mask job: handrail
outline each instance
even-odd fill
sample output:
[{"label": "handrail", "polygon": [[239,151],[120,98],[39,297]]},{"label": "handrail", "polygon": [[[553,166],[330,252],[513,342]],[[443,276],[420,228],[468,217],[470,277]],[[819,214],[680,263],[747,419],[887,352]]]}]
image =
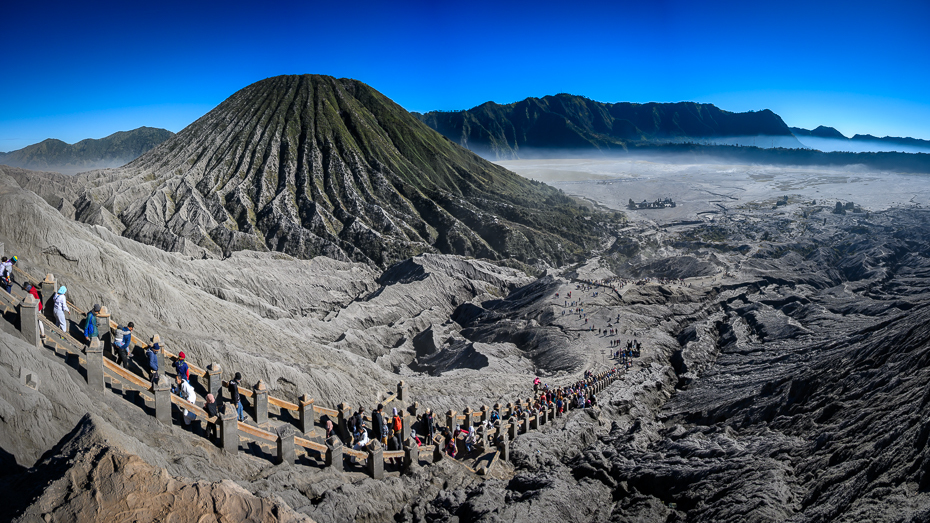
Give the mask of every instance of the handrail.
[{"label": "handrail", "polygon": [[239,431],[257,439],[272,442],[277,442],[278,436],[276,435],[258,428],[247,424],[243,422],[237,422]]},{"label": "handrail", "polygon": [[50,328],[52,332],[58,335],[62,340],[67,342],[71,344],[74,348],[79,348],[79,350],[83,350],[84,345],[76,340],[71,336],[63,331],[56,325],[54,323],[43,316],[39,316],[40,321],[44,322]]},{"label": "handrail", "polygon": [[329,416],[338,416],[339,412],[336,410],[326,408],[319,406],[314,405],[313,408],[314,411]]},{"label": "handrail", "polygon": [[[43,314],[38,318],[49,327],[49,333],[55,336],[47,340],[58,348],[73,354],[77,351],[79,359],[86,345],[78,341],[67,332],[62,330]],[[115,380],[123,380],[148,392],[153,392],[148,380],[124,368],[107,358],[103,358],[104,373]],[[244,435],[257,440],[274,443],[280,439],[276,434],[242,422],[237,422],[238,430]],[[175,395],[170,395],[171,402],[193,413],[211,423],[216,423],[219,417],[210,417],[204,409]],[[611,383],[617,380],[617,372],[605,371],[580,381],[586,384],[586,388],[601,382]],[[304,448],[324,454],[328,449],[327,445],[302,437],[294,437],[295,444]],[[301,405],[268,395],[268,402],[284,410],[299,411]],[[20,302],[19,297],[11,293],[7,296],[0,292],[0,305],[6,303],[5,312],[16,309]],[[364,460],[369,457],[369,453],[344,447],[343,452],[347,455]],[[339,416],[338,410],[312,405],[312,411],[331,416]],[[404,450],[382,451],[384,459],[402,458],[406,454]],[[208,375],[207,371],[188,361],[189,372],[202,377]],[[421,452],[434,451],[442,446],[434,439],[432,445],[419,446]],[[525,421],[538,421],[542,414],[536,411],[527,411]],[[500,451],[496,451],[487,467],[482,467],[486,473],[499,459]],[[239,386],[240,394],[250,398],[255,395],[252,390]],[[148,348],[148,344],[135,335],[130,335],[140,348]],[[397,399],[398,393],[390,392],[381,403],[385,404]],[[21,269],[14,267],[17,272],[23,274],[32,282],[38,281]],[[499,433],[500,429],[490,428],[484,433],[489,436]],[[164,357],[176,360],[176,355],[164,349]],[[463,414],[454,416],[454,420],[467,420],[470,416]],[[68,302],[75,312],[86,314],[82,309]],[[109,318],[110,329],[115,329],[120,325]],[[453,460],[472,472],[476,471],[463,463]],[[62,347],[54,337],[60,338],[64,342]],[[463,431],[457,438],[463,439],[467,436]],[[510,409],[499,409],[506,414]],[[224,386],[228,386],[228,382],[222,382]],[[82,363],[86,364],[86,360],[82,358]]]},{"label": "handrail", "polygon": [[289,402],[288,401],[273,397],[269,395],[268,399],[269,403],[279,407],[286,410],[293,411],[299,411],[299,408],[297,404]]},{"label": "handrail", "polygon": [[353,449],[349,448],[344,448],[343,451],[344,454],[360,459],[364,460],[368,458],[369,454],[363,451],[357,451]]},{"label": "handrail", "polygon": [[217,422],[217,417],[213,417],[211,418],[207,412],[193,403],[173,394],[170,394],[171,402],[187,410],[194,412],[195,414],[212,423]]},{"label": "handrail", "polygon": [[295,444],[308,449],[323,453],[325,453],[328,448],[325,444],[321,444],[308,439],[303,438],[299,437],[295,437]]},{"label": "handrail", "polygon": [[103,357],[103,361],[105,368],[118,375],[119,377],[131,382],[135,385],[144,388],[148,390],[150,387],[150,382],[127,370],[121,367],[112,361]]}]

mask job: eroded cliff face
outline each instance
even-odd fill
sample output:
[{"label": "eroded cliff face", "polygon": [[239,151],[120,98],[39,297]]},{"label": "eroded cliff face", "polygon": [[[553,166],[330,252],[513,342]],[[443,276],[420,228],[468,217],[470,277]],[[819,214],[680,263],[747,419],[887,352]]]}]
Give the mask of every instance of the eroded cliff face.
[{"label": "eroded cliff face", "polygon": [[523,178],[486,161],[442,137],[375,90],[359,81],[312,75],[273,77],[246,87],[170,139],[122,169],[88,173],[79,177],[87,191],[69,198],[78,220],[103,226],[132,239],[167,250],[196,255],[208,253],[226,256],[240,250],[276,251],[305,259],[323,255],[339,260],[361,262],[383,267],[421,253],[447,253],[494,259],[515,258],[528,262],[559,265],[575,259],[596,243],[598,223],[607,218],[582,207],[556,189]]}]

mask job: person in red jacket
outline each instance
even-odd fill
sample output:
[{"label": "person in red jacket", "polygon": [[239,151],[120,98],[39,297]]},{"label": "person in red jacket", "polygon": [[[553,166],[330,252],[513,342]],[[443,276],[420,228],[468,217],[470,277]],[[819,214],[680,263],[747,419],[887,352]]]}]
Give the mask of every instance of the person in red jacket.
[{"label": "person in red jacket", "polygon": [[[25,286],[25,290],[38,301],[38,312],[41,313],[44,305],[37,288],[32,285],[33,284],[27,282]],[[40,322],[39,320],[38,325],[40,333],[40,340],[45,338],[44,326],[41,320]]]},{"label": "person in red jacket", "polygon": [[43,309],[43,305],[42,300],[38,291],[32,284],[27,282],[25,288],[25,290],[37,300],[38,300],[38,311],[41,313]]}]

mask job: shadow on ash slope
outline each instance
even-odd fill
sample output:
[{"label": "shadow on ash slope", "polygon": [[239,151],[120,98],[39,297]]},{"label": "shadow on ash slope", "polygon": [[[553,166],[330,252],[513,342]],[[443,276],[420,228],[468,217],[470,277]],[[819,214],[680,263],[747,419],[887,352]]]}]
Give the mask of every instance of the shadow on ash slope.
[{"label": "shadow on ash slope", "polygon": [[[0,180],[0,239],[31,273],[55,272],[80,306],[101,301],[148,333],[158,330],[173,348],[185,350],[194,361],[218,361],[227,369],[243,370],[249,382],[262,377],[276,395],[309,394],[326,406],[342,401],[369,406],[402,375],[423,406],[458,409],[528,396],[529,376],[538,372],[546,381],[563,383],[587,368],[609,366],[609,338],[589,329],[617,325],[624,341],[636,333],[646,349],[634,369],[600,395],[602,405],[517,439],[498,479],[479,480],[447,460],[379,481],[304,467],[275,466],[242,456],[228,457],[177,427],[162,427],[114,397],[92,401],[80,375],[47,355],[38,358],[11,333],[0,333],[0,444],[3,463],[38,464],[29,472],[11,466],[3,483],[25,488],[25,518],[52,510],[59,521],[95,500],[61,497],[45,486],[54,481],[67,491],[68,461],[77,461],[69,482],[82,485],[116,467],[127,481],[164,470],[178,480],[152,495],[199,492],[194,504],[226,499],[234,504],[215,508],[216,518],[276,512],[284,519],[308,515],[318,521],[552,520],[591,521],[725,521],[930,520],[930,431],[927,363],[930,359],[930,218],[920,210],[839,216],[800,208],[796,216],[733,212],[713,224],[655,228],[633,225],[592,262],[534,279],[521,272],[478,261],[445,256],[419,256],[380,274],[365,266],[318,258],[309,262],[269,254],[242,253],[225,260],[199,260],[166,253],[68,219],[8,178]],[[609,278],[609,268],[626,276],[686,277],[686,285],[624,285],[619,291],[579,292],[570,278]],[[92,480],[104,515],[120,495],[119,485]],[[30,392],[16,380],[20,366],[40,372],[41,390]],[[590,323],[571,313],[562,314],[567,291],[582,299]],[[245,491],[218,482],[229,478]],[[107,459],[86,462],[89,452]],[[125,456],[138,455],[152,469]],[[93,410],[101,419],[82,417]]]},{"label": "shadow on ash slope", "polygon": [[[711,289],[704,311],[666,330],[677,334],[679,349],[672,354],[678,388],[661,407],[651,408],[648,394],[626,399],[613,387],[600,420],[611,420],[610,432],[577,454],[551,459],[552,443],[518,444],[516,477],[504,485],[488,482],[467,491],[447,493],[425,504],[425,512],[439,518],[518,520],[562,516],[583,521],[927,521],[930,517],[930,388],[930,288],[930,212],[892,211],[878,214],[841,216],[820,214],[810,219],[737,220],[682,231],[652,245],[678,259],[694,271],[696,258],[724,267],[719,274],[690,280],[692,285]],[[654,259],[612,253],[620,270],[633,271]],[[735,244],[718,240],[723,231]],[[766,242],[750,240],[764,234]]]}]

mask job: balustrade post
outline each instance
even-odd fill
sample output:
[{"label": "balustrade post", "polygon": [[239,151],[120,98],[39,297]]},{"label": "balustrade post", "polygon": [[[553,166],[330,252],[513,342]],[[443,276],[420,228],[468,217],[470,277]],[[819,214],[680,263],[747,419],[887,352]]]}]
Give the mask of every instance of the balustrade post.
[{"label": "balustrade post", "polygon": [[456,423],[456,411],[450,409],[446,414],[446,425],[450,432],[454,430]]},{"label": "balustrade post", "polygon": [[470,407],[466,407],[463,413],[465,417],[464,422],[462,429],[467,431],[472,425],[472,421],[473,411]]},{"label": "balustrade post", "polygon": [[282,425],[276,429],[278,437],[277,445],[278,457],[278,464],[294,464],[296,460],[295,439],[295,430],[289,425]]},{"label": "balustrade post", "polygon": [[500,441],[498,445],[498,449],[500,452],[500,459],[504,461],[510,461],[510,442],[505,438]]},{"label": "balustrade post", "polygon": [[168,384],[168,380],[163,377],[158,384],[153,386],[152,391],[154,395],[155,413],[156,420],[166,425],[172,425],[172,413],[170,391]]},{"label": "balustrade post", "polygon": [[260,379],[253,389],[253,397],[254,409],[255,423],[261,425],[268,422],[268,393],[267,388],[262,379]]},{"label": "balustrade post", "polygon": [[223,407],[218,417],[218,423],[220,424],[221,446],[226,453],[237,454],[239,446],[238,425],[238,415],[234,406],[229,403],[224,403]]},{"label": "balustrade post", "polygon": [[43,301],[44,299],[43,309],[49,318],[53,318],[53,305],[51,300],[58,288],[56,280],[52,273],[48,273],[45,278],[40,284],[40,290]]},{"label": "balustrade post", "polygon": [[299,429],[304,434],[308,434],[312,432],[315,424],[315,419],[313,407],[314,400],[305,394],[298,399],[299,423]]},{"label": "balustrade post", "polygon": [[342,441],[334,436],[326,439],[325,465],[339,471],[344,471],[343,449],[344,450]]},{"label": "balustrade post", "polygon": [[86,379],[88,384],[92,390],[100,392],[104,391],[105,387],[104,382],[102,345],[98,338],[92,338],[90,344],[86,350]]},{"label": "balustrade post", "polygon": [[26,342],[37,348],[41,348],[41,340],[39,332],[38,317],[38,307],[39,303],[33,296],[28,295],[19,306],[19,311],[20,329]]},{"label": "balustrade post", "polygon": [[407,390],[407,386],[403,380],[397,384],[397,399],[401,401],[405,401],[410,399]]},{"label": "balustrade post", "polygon": [[404,470],[408,470],[419,465],[419,448],[415,441],[411,441],[405,448],[405,454],[403,462],[403,466]]},{"label": "balustrade post", "polygon": [[222,370],[219,364],[214,362],[207,366],[206,372],[207,376],[207,388],[209,393],[213,395],[217,402],[222,398]]},{"label": "balustrade post", "polygon": [[380,480],[384,478],[384,469],[383,450],[379,441],[371,441],[368,446],[369,454],[367,461],[368,472],[372,478]]},{"label": "balustrade post", "polygon": [[486,423],[490,418],[489,408],[486,404],[481,407],[480,414],[480,419],[482,423]]},{"label": "balustrade post", "polygon": [[516,420],[511,419],[509,424],[508,422],[508,439],[511,440],[515,439],[515,438],[517,434],[517,425]]},{"label": "balustrade post", "polygon": [[99,312],[95,316],[95,320],[98,337],[101,342],[101,349],[111,354],[114,354],[112,343],[112,336],[110,330],[110,314],[106,306],[102,306]]}]

